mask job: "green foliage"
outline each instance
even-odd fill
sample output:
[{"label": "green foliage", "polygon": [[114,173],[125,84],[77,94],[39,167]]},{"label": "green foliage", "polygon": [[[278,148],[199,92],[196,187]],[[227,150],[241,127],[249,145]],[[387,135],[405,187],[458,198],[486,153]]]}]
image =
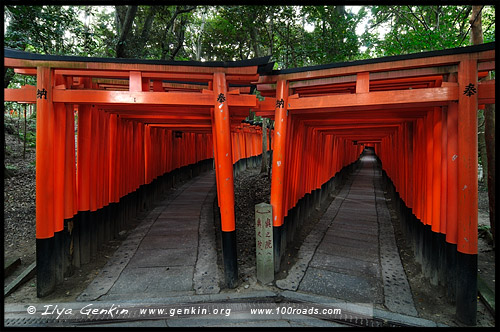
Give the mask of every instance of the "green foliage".
[{"label": "green foliage", "polygon": [[[31,131],[27,131],[26,140],[28,148],[29,147],[36,147],[36,135],[35,133]],[[19,133],[19,138],[24,141],[24,133],[22,132]]]},{"label": "green foliage", "polygon": [[5,165],[6,169],[10,171],[16,171],[17,169],[17,167],[13,165]]},{"label": "green foliage", "polygon": [[[472,8],[472,5],[426,6],[371,6],[371,29],[363,35],[364,45],[369,48],[374,56],[382,56],[413,53],[424,51],[438,50],[470,45],[470,25],[469,21]],[[494,41],[494,8],[486,5],[483,11],[483,25],[488,24],[485,35],[485,42]],[[383,36],[380,30],[387,32]]]},{"label": "green foliage", "polygon": [[82,23],[77,19],[77,7],[71,6],[35,6],[19,5],[17,6],[5,6],[5,15],[4,19],[9,23],[5,34],[4,45],[13,48],[44,54],[74,54],[74,47],[80,41],[73,39],[67,39],[66,34],[73,34],[81,38],[80,28]]},{"label": "green foliage", "polygon": [[308,59],[309,64],[321,64],[351,60],[357,58],[359,51],[360,42],[356,33],[356,27],[365,16],[367,12],[360,10],[357,15],[345,11],[344,6],[304,6],[301,10],[302,15],[306,16],[306,22],[314,26],[314,30],[310,33],[304,33],[304,54]]},{"label": "green foliage", "polygon": [[[276,61],[275,69],[280,69],[362,59],[366,58],[449,48],[470,45],[469,33],[471,5],[381,6],[363,6],[355,13],[345,6],[274,6],[270,5],[248,6],[193,6],[185,5],[163,6],[45,6],[7,5],[5,9],[4,20],[7,26],[4,42],[5,46],[38,53],[109,57],[117,57],[118,45],[123,45],[120,56],[135,58],[189,60],[237,60],[269,55]],[[495,41],[495,6],[484,6],[482,12],[484,42]],[[360,37],[355,30],[367,20],[370,27]],[[124,32],[127,14],[131,14],[130,29]],[[10,85],[22,84],[15,76]]]},{"label": "green foliage", "polygon": [[486,231],[490,231],[491,230],[491,226],[489,225],[480,225],[478,226],[478,230],[479,232],[484,231],[482,232]]},{"label": "green foliage", "polygon": [[495,7],[493,6],[484,6],[482,12],[483,37],[484,44],[485,43],[494,42],[495,40]]}]

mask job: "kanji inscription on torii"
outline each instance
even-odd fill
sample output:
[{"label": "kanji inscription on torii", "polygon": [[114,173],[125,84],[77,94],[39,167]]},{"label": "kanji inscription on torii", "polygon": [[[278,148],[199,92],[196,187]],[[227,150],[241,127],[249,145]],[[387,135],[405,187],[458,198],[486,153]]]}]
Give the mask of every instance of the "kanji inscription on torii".
[{"label": "kanji inscription on torii", "polygon": [[274,280],[274,263],[273,240],[272,209],[271,204],[261,203],[256,205],[255,206],[256,238],[256,262],[257,278],[261,283],[266,284]]}]

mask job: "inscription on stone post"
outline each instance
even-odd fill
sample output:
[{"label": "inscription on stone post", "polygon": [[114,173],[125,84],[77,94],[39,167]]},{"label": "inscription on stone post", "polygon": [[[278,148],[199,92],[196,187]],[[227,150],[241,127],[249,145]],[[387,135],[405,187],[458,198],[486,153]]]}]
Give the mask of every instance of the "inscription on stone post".
[{"label": "inscription on stone post", "polygon": [[271,204],[262,203],[255,205],[256,239],[256,260],[257,278],[261,283],[266,284],[274,280],[274,265],[273,242],[272,208]]}]

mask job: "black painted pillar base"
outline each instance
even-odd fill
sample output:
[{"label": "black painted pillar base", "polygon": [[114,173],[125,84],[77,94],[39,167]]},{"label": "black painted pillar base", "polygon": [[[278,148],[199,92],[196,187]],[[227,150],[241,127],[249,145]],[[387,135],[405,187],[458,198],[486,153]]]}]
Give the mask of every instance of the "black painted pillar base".
[{"label": "black painted pillar base", "polygon": [[64,237],[63,232],[64,234],[64,229],[58,232],[54,232],[54,238],[53,255],[55,271],[55,281],[56,285],[61,284],[64,279],[64,270],[63,266],[64,258]]},{"label": "black painted pillar base", "polygon": [[54,250],[54,237],[44,239],[36,239],[36,254],[37,276],[37,297],[42,297],[46,296],[51,293],[55,290],[56,282],[56,268]]},{"label": "black painted pillar base", "polygon": [[283,228],[283,224],[282,226],[273,226],[273,241],[274,263],[274,273],[278,273],[280,268],[281,254],[281,240]]},{"label": "black painted pillar base", "polygon": [[457,252],[457,265],[461,267],[457,271],[456,298],[456,315],[458,320],[467,325],[472,326],[476,325],[477,307],[477,255],[465,254]]},{"label": "black painted pillar base", "polygon": [[80,222],[80,262],[82,265],[90,262],[91,254],[91,248],[90,250],[91,245],[90,241],[91,233],[91,211],[82,211],[78,213],[80,214]]},{"label": "black painted pillar base", "polygon": [[456,296],[457,274],[457,244],[446,243],[445,246],[446,265],[445,272],[445,277],[447,281],[446,286],[446,295],[450,302],[454,304],[456,303]]},{"label": "black painted pillar base", "polygon": [[73,241],[73,237],[74,223],[73,219],[64,219],[63,242],[63,277],[67,277],[72,275],[74,270],[73,269],[73,256],[74,252]]},{"label": "black painted pillar base", "polygon": [[95,212],[97,222],[96,227],[96,233],[93,235],[96,237],[97,247],[97,252],[101,250],[104,242],[104,225],[105,227],[104,220],[104,208],[101,208],[96,211]]},{"label": "black painted pillar base", "polygon": [[119,203],[112,203],[109,205],[110,215],[110,239],[114,239],[118,237],[119,229]]},{"label": "black painted pillar base", "polygon": [[89,222],[90,226],[89,238],[90,242],[90,252],[91,258],[95,258],[97,256],[98,246],[98,222],[99,224],[98,216],[98,212],[96,211],[91,211],[90,214]]},{"label": "black painted pillar base", "polygon": [[[72,229],[70,232],[71,241],[70,248],[72,247],[71,261],[72,265],[76,268],[80,268],[81,265],[80,246],[81,220],[80,213],[79,213],[73,217],[72,222]],[[69,227],[70,223],[68,223],[68,231]]]},{"label": "black painted pillar base", "polygon": [[235,288],[238,283],[238,270],[237,259],[236,236],[236,231],[224,232],[223,230],[221,233],[222,248],[222,252],[224,269],[225,280],[227,288]]}]

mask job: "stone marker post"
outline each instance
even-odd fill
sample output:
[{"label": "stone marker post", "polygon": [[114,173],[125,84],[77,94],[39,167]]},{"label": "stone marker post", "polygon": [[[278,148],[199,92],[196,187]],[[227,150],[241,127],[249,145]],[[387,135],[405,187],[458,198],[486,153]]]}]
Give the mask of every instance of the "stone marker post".
[{"label": "stone marker post", "polygon": [[257,278],[261,283],[266,284],[274,280],[274,266],[273,243],[272,207],[270,204],[262,203],[255,205],[256,238],[256,260]]}]

